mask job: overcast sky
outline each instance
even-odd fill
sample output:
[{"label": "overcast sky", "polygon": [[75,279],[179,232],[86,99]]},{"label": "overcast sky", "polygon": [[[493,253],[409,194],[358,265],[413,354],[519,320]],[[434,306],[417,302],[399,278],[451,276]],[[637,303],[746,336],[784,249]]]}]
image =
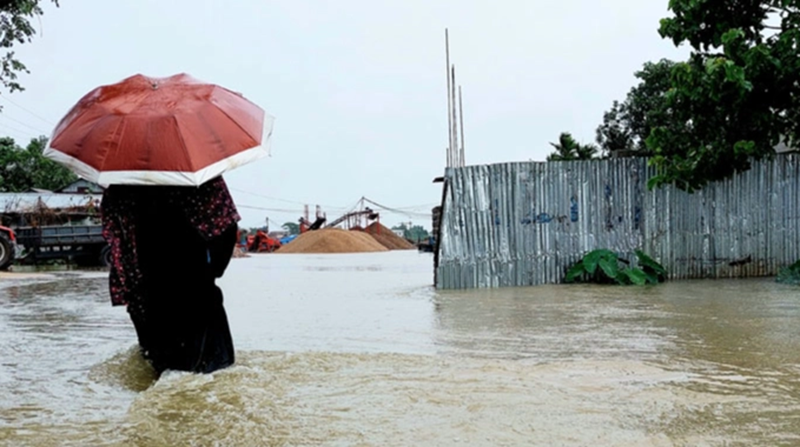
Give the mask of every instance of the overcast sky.
[{"label": "overcast sky", "polygon": [[240,92],[276,117],[271,157],[225,175],[247,226],[261,224],[267,215],[275,222],[297,221],[304,203],[321,205],[332,219],[363,196],[387,206],[412,210],[420,215],[381,214],[386,225],[410,220],[430,228],[429,210],[440,199],[441,186],[430,181],[443,173],[447,132],[444,27],[450,28],[451,62],[456,64],[458,82],[463,88],[467,164],[545,159],[560,131],[570,131],[582,142],[593,142],[594,131],[613,100],[622,98],[634,83],[633,73],[647,60],[682,57],[687,52],[660,38],[657,32],[659,19],[668,15],[667,0],[564,0],[554,1],[404,0],[276,1],[262,0],[208,1],[192,0],[62,0],[60,9],[48,4],[40,23],[34,22],[40,32],[33,42],[14,49],[32,72],[20,78],[27,91],[1,97],[0,132],[24,141],[41,133],[49,136],[55,124],[81,96],[98,85],[114,83],[135,73],[164,77],[181,72]]}]

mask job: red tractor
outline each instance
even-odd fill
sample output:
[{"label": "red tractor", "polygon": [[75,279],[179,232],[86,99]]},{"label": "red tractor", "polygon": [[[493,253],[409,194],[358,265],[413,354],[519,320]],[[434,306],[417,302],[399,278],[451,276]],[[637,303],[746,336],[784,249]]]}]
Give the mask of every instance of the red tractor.
[{"label": "red tractor", "polygon": [[266,232],[262,230],[258,230],[254,238],[250,247],[250,251],[254,251],[259,253],[263,252],[267,252],[271,253],[281,247],[280,241],[269,236]]},{"label": "red tractor", "polygon": [[14,261],[16,249],[16,237],[14,232],[11,228],[0,226],[0,270],[7,270]]},{"label": "red tractor", "polygon": [[259,229],[254,235],[250,234],[243,238],[241,236],[241,230],[237,238],[240,242],[237,244],[245,250],[249,252],[256,252],[258,253],[267,252],[271,253],[281,247],[281,242],[278,240],[271,237],[264,231]]}]

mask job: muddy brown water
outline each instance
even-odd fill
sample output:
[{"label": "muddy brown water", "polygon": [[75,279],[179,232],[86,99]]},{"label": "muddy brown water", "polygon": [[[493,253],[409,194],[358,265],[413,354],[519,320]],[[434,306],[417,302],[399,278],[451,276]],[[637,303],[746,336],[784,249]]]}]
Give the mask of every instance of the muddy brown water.
[{"label": "muddy brown water", "polygon": [[352,255],[266,255],[234,260],[222,283],[238,355],[237,366],[208,376],[169,372],[156,382],[135,351],[135,336],[124,309],[110,307],[103,272],[69,272],[49,278],[0,279],[0,445],[17,446],[288,446],[311,445],[361,446],[538,445],[547,446],[800,445],[800,289],[764,280],[676,282],[649,288],[554,286],[486,291],[436,292],[430,286],[431,256],[411,251]]}]

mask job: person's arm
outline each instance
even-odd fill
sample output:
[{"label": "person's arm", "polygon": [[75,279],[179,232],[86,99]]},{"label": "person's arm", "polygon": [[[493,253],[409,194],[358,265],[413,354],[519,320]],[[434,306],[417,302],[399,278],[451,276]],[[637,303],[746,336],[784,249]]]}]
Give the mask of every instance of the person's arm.
[{"label": "person's arm", "polygon": [[209,259],[211,270],[215,277],[219,278],[223,275],[231,259],[237,240],[238,225],[232,225],[218,236],[208,241]]}]

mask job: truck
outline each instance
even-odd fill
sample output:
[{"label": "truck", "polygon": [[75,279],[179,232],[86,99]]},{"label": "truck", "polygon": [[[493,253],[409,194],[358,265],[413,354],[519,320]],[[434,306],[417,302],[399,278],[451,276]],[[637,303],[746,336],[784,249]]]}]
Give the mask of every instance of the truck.
[{"label": "truck", "polygon": [[419,252],[433,253],[435,246],[435,236],[429,236],[426,240],[418,242],[417,247]]},{"label": "truck", "polygon": [[103,237],[101,225],[65,225],[57,226],[19,227],[14,230],[18,255],[17,263],[35,264],[44,261],[58,259],[70,261],[85,266],[109,266],[111,262],[111,252],[109,246]]},{"label": "truck", "polygon": [[13,264],[15,257],[17,247],[16,246],[16,237],[15,233],[10,227],[0,226],[0,270],[6,270]]}]

